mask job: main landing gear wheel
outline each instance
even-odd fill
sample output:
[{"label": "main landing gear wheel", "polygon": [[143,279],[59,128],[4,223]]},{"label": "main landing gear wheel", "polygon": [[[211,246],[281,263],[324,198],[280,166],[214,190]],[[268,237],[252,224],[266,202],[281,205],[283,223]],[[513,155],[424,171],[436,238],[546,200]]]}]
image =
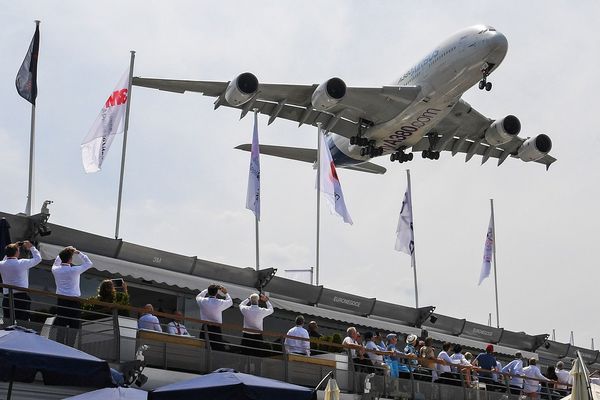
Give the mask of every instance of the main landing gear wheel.
[{"label": "main landing gear wheel", "polygon": [[491,91],[492,87],[492,83],[490,82],[486,82],[485,86],[485,90],[487,91]]},{"label": "main landing gear wheel", "polygon": [[440,156],[440,152],[434,151],[426,150],[422,152],[422,158],[426,159],[425,158],[433,160],[438,160]]},{"label": "main landing gear wheel", "polygon": [[413,159],[413,153],[411,153],[405,154],[405,153],[401,151],[397,151],[397,152],[391,154],[390,157],[390,161],[395,162],[393,161],[397,161],[401,163],[414,160]]}]

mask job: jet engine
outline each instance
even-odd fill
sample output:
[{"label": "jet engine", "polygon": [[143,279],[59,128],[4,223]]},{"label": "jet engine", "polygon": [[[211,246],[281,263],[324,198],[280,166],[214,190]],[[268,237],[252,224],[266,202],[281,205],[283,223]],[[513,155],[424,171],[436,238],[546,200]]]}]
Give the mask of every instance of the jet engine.
[{"label": "jet engine", "polygon": [[311,102],[315,110],[320,111],[331,109],[343,99],[346,93],[346,85],[342,79],[334,77],[319,85],[313,93],[312,95]]},{"label": "jet engine", "polygon": [[228,85],[225,92],[225,99],[231,106],[238,106],[248,102],[257,91],[258,89],[258,80],[254,74],[246,72],[239,75],[233,80]]},{"label": "jet engine", "polygon": [[521,146],[518,150],[517,157],[526,162],[531,161],[536,161],[540,159],[550,152],[552,147],[552,141],[546,134],[541,134],[535,137],[527,139]]},{"label": "jet engine", "polygon": [[504,118],[494,121],[485,133],[485,138],[488,143],[493,146],[496,146],[504,144],[510,141],[520,133],[521,125],[519,119],[513,115],[509,115]]}]

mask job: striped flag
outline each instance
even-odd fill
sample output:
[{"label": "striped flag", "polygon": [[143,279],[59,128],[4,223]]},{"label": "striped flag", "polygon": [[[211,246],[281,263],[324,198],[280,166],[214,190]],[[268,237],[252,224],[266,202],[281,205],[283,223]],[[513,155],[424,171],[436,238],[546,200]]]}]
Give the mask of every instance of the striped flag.
[{"label": "striped flag", "polygon": [[324,138],[325,137],[322,128],[319,132],[320,148],[320,180],[319,185],[321,193],[325,194],[329,207],[331,212],[340,215],[346,223],[353,224],[351,217],[346,207],[341,186],[331,154],[330,150]]},{"label": "striped flag", "polygon": [[257,220],[260,220],[260,157],[258,133],[257,120],[257,114],[255,111],[254,116],[254,126],[251,149],[250,165],[249,170],[247,195],[246,204],[246,208],[254,212]]}]

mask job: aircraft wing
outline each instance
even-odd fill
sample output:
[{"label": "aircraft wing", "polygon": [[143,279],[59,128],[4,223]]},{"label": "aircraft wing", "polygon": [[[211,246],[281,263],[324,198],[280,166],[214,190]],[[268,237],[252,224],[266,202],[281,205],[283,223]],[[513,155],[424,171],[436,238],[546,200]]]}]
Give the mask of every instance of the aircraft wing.
[{"label": "aircraft wing", "polygon": [[[495,121],[484,116],[473,108],[465,101],[459,100],[450,113],[412,148],[415,151],[433,150],[438,151],[450,151],[453,156],[459,153],[466,153],[465,161],[469,161],[474,155],[482,155],[482,164],[493,158],[498,159],[499,166],[510,156],[516,157],[517,151],[525,140],[520,137],[515,137],[510,141],[502,145],[494,146],[489,145],[485,139],[485,131]],[[557,160],[548,154],[536,161],[548,167]]]},{"label": "aircraft wing", "polygon": [[[266,155],[282,158],[289,159],[315,164],[317,160],[317,149],[299,148],[259,144],[259,149],[260,153]],[[376,164],[368,162],[358,164],[342,166],[338,167],[362,172],[378,174],[384,174],[387,169]],[[251,151],[251,144],[243,144],[235,147],[237,149],[247,151]]]},{"label": "aircraft wing", "polygon": [[231,106],[224,98],[224,94],[230,82],[175,80],[134,77],[132,85],[180,93],[188,91],[201,93],[206,96],[216,97],[215,108],[222,106],[241,109],[241,119],[254,108],[258,108],[259,112],[269,116],[269,125],[277,118],[282,118],[315,126],[320,122],[326,130],[347,137],[355,136],[358,131],[358,124],[361,118],[377,123],[385,122],[397,115],[416,99],[420,92],[420,86],[386,86],[373,88],[347,87],[346,94],[342,100],[332,108],[325,111],[317,111],[312,108],[311,97],[318,85],[268,84],[260,83],[257,91],[252,99],[240,106]]}]

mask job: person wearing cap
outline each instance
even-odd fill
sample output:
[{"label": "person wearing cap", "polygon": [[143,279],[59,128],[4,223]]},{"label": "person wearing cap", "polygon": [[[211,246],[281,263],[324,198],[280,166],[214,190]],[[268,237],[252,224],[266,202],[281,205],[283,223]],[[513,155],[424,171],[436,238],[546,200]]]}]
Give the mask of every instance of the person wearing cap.
[{"label": "person wearing cap", "polygon": [[[540,381],[548,382],[551,379],[546,378],[541,372],[537,365],[537,361],[534,357],[529,360],[529,366],[523,368],[523,376],[526,377],[524,381],[523,392],[527,397],[532,398],[538,398],[538,393],[540,386]],[[534,378],[532,379],[526,379],[528,378]]]},{"label": "person wearing cap", "polygon": [[417,342],[417,336],[414,334],[408,334],[406,341],[406,345],[404,349],[404,352],[410,359],[408,363],[410,365],[413,367],[417,367],[419,363],[417,359],[418,357],[418,352],[416,348]]},{"label": "person wearing cap", "polygon": [[487,344],[485,353],[479,353],[472,364],[479,366],[482,369],[478,371],[479,381],[488,385],[493,385],[498,382],[494,382],[492,371],[497,371],[497,362],[495,356],[493,355],[494,349],[493,344]]},{"label": "person wearing cap", "polygon": [[523,374],[523,366],[522,353],[518,351],[515,355],[515,359],[513,360],[501,369],[500,372],[504,374],[510,374],[510,379],[509,383],[510,387],[510,393],[516,395],[520,395],[521,391],[523,387],[523,378],[519,377]]},{"label": "person wearing cap", "polygon": [[[273,307],[267,296],[263,294],[252,293],[249,297],[240,303],[239,308],[244,318],[242,336],[242,351],[246,354],[260,357],[265,353],[261,350],[265,348],[263,334],[262,336],[264,318],[272,314],[274,311]],[[266,307],[259,307],[259,300],[265,303]]]},{"label": "person wearing cap", "polygon": [[[29,270],[41,262],[42,258],[38,250],[28,241],[9,244],[4,248],[5,256],[0,263],[0,275],[4,284],[24,288],[29,288]],[[16,320],[29,321],[29,312],[31,305],[31,299],[27,292],[13,289],[14,315]],[[9,288],[3,288],[4,297],[2,304],[5,322],[9,320],[10,316],[9,297]],[[20,258],[22,248],[23,249],[31,251],[32,259]]]}]

